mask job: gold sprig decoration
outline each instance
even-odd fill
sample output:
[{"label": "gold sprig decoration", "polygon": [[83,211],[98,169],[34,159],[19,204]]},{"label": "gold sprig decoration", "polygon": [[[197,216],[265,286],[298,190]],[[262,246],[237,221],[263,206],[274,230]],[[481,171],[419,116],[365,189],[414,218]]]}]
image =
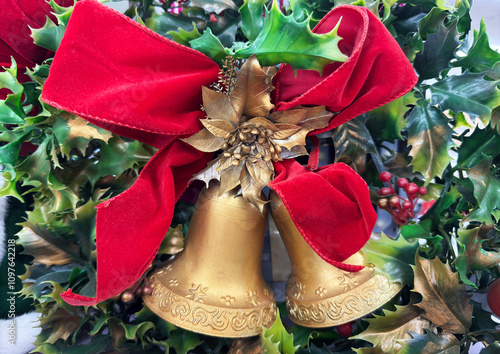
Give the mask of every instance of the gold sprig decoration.
[{"label": "gold sprig decoration", "polygon": [[229,95],[203,86],[203,106],[208,118],[201,121],[205,128],[183,141],[204,152],[214,152],[222,149],[222,153],[194,178],[205,181],[207,185],[213,178],[221,182],[220,195],[240,186],[244,198],[257,207],[262,212],[266,202],[261,198],[261,191],[274,177],[274,169],[273,162],[308,154],[304,147],[306,135],[313,130],[320,129],[327,126],[333,114],[321,106],[308,108],[298,106],[290,110],[270,113],[274,107],[270,99],[270,92],[275,88],[271,85],[272,77],[277,71],[275,67],[261,67],[256,57],[252,55],[243,65],[236,75],[236,82]]}]

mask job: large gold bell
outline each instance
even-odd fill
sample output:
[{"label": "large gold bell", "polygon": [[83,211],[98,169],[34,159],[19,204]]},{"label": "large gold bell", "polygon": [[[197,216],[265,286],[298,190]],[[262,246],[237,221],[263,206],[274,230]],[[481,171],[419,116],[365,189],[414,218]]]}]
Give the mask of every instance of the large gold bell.
[{"label": "large gold bell", "polygon": [[152,295],[143,297],[146,305],[158,315],[167,321],[185,329],[213,336],[226,337],[246,337],[260,334],[263,326],[269,327],[276,319],[276,307],[274,295],[263,279],[261,268],[262,249],[267,219],[267,207],[262,216],[258,209],[233,192],[218,196],[219,188],[218,184],[213,184],[200,194],[185,240],[185,249],[172,259],[158,267],[148,280],[153,290]]},{"label": "large gold bell", "polygon": [[281,199],[275,192],[271,192],[270,199],[270,210],[288,252],[292,266],[292,272],[286,286],[286,306],[288,315],[293,321],[301,326],[319,328],[340,325],[354,320],[372,312],[395,296],[401,289],[400,283],[391,283],[387,277],[381,274],[374,274],[375,269],[373,265],[365,263],[365,256],[359,252],[348,258],[344,263],[358,265],[365,265],[365,268],[358,272],[352,272],[344,271],[326,262],[309,246],[296,227]]}]

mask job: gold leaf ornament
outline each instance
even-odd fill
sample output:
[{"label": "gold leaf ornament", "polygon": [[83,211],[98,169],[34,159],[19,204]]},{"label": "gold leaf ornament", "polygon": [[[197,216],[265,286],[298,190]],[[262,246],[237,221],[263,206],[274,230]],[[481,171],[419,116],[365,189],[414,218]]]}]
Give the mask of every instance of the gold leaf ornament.
[{"label": "gold leaf ornament", "polygon": [[105,133],[101,134],[94,126],[89,125],[87,121],[80,117],[76,115],[67,113],[69,114],[60,115],[67,120],[67,123],[70,129],[68,134],[68,138],[72,139],[80,137],[90,140],[93,139],[98,139],[104,141],[106,144],[111,137],[112,137],[112,133]]},{"label": "gold leaf ornament", "polygon": [[221,149],[222,153],[214,160],[209,163],[205,169],[192,178],[202,180],[208,185],[214,179],[221,182],[221,194],[240,186],[243,197],[262,211],[266,202],[262,200],[261,191],[274,177],[274,167],[272,162],[280,161],[284,158],[293,158],[307,153],[304,147],[306,136],[310,131],[326,127],[334,114],[322,107],[297,107],[287,111],[270,113],[274,107],[270,99],[270,92],[275,88],[271,85],[272,77],[276,72],[276,68],[261,68],[256,56],[251,56],[236,73],[236,83],[230,88],[220,88],[220,82],[215,91],[203,86],[203,106],[208,118],[201,121],[205,129],[183,140],[200,151],[213,152]]},{"label": "gold leaf ornament", "polygon": [[429,320],[435,325],[442,328],[444,332],[449,332],[457,334],[463,334],[467,332],[472,322],[472,315],[473,307],[470,303],[471,296],[466,294],[466,284],[459,284],[459,278],[458,274],[453,272],[449,265],[442,263],[437,257],[431,260],[421,258],[416,254],[414,270],[415,277],[414,282],[414,291],[422,295],[422,302],[415,304],[426,312],[422,316]]}]

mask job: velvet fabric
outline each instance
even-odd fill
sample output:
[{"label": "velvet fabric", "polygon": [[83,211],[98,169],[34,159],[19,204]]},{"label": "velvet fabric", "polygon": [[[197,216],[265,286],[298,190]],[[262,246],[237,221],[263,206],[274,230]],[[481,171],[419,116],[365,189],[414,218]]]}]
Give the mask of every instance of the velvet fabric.
[{"label": "velvet fabric", "polygon": [[347,5],[340,5],[325,16],[312,31],[316,33],[325,33],[330,31],[341,21],[338,33],[343,39],[339,42],[339,49],[350,58],[345,62],[329,64],[325,69],[322,76],[315,71],[298,70],[295,78],[292,68],[288,65],[282,66],[276,77],[275,101],[277,110],[286,110],[297,105],[325,105],[329,111],[337,112],[327,128],[313,132],[317,134],[332,129],[361,114],[385,104],[407,93],[417,83],[417,77],[412,66],[395,40],[380,21],[367,8]]},{"label": "velvet fabric", "polygon": [[[55,18],[51,13],[52,8],[45,0],[5,0],[1,2],[0,21],[0,67],[11,67],[11,56],[15,58],[18,68],[18,79],[22,82],[27,81],[28,77],[24,75],[25,68],[32,68],[36,65],[51,57],[55,53],[34,44],[31,35],[30,27],[36,29],[40,28],[45,24],[47,15],[55,22]],[[63,6],[73,5],[73,1],[63,0],[56,0],[57,3]],[[0,99],[4,99],[11,92],[3,89],[0,93]]]},{"label": "velvet fabric", "polygon": [[[69,303],[75,305],[92,305],[124,291],[136,281],[154,257],[171,221],[174,204],[193,174],[204,168],[211,155],[199,152],[179,141],[178,137],[185,137],[202,129],[198,119],[205,117],[200,110],[202,85],[208,86],[217,80],[218,66],[202,54],[163,38],[146,28],[93,0],[84,0],[76,5],[60,47],[56,55],[42,93],[42,100],[56,107],[78,114],[93,123],[121,135],[127,136],[161,148],[141,173],[137,181],[130,189],[100,205],[97,211],[97,298],[84,298],[69,290],[61,295]],[[361,248],[372,225],[373,212],[366,211],[371,207],[366,188],[354,172],[342,165],[330,167],[314,172],[290,160],[277,165],[277,178],[273,185],[283,199],[297,226],[307,235],[308,241],[321,256],[334,263],[341,261]],[[281,110],[299,104],[324,104],[325,95],[317,95],[322,99],[315,103],[307,92],[302,92],[308,100],[300,99],[288,74],[288,68],[280,71],[277,84],[281,89],[275,105]],[[354,80],[351,84],[362,88],[363,95],[340,101],[354,106],[356,99],[371,99],[379,105],[388,100],[377,93],[389,82],[390,72],[379,83],[372,77],[368,84]],[[360,27],[352,29],[352,47],[375,45],[367,39],[360,42],[359,38],[379,39],[367,33],[370,20],[350,23]],[[354,65],[347,63],[352,76],[357,67],[379,70],[377,58],[358,55]],[[340,8],[342,15],[370,19],[364,10],[349,6]],[[399,90],[393,98],[411,89],[414,76],[399,77]],[[307,81],[303,89],[311,85],[322,86],[314,75],[301,73]],[[309,188],[319,181],[329,189],[327,197],[316,187],[308,197]],[[389,52],[383,55],[401,58],[401,49],[389,46]],[[352,112],[360,113],[371,106],[366,102]],[[367,72],[357,78],[362,81],[371,76]],[[329,230],[328,234],[323,231],[317,222],[325,222],[323,227]],[[345,201],[349,215],[340,209]],[[321,78],[328,80],[332,73]],[[379,44],[379,51],[386,50]]]},{"label": "velvet fabric", "polygon": [[280,196],[292,219],[303,237],[319,256],[331,264],[346,271],[359,271],[364,267],[340,263],[362,248],[369,238],[377,218],[376,212],[372,207],[366,182],[350,167],[342,163],[329,165],[313,170],[293,160],[287,160],[275,164],[276,176],[269,186]]}]

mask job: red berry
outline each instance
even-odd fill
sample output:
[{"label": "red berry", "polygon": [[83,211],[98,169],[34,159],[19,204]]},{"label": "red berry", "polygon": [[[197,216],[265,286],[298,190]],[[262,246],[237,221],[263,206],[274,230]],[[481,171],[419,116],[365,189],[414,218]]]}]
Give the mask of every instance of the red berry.
[{"label": "red berry", "polygon": [[422,188],[421,186],[418,190],[418,192],[420,195],[424,195],[427,194],[428,191],[427,188],[422,186]]},{"label": "red berry", "polygon": [[392,194],[392,190],[391,189],[387,187],[384,187],[378,190],[378,194],[381,196],[387,196],[391,194]]},{"label": "red berry", "polygon": [[494,281],[490,286],[487,295],[487,301],[489,306],[492,311],[496,316],[500,316],[500,278]]},{"label": "red berry", "polygon": [[414,183],[410,183],[406,185],[404,189],[408,195],[410,195],[415,196],[418,191],[418,186]]},{"label": "red berry", "polygon": [[389,198],[389,204],[390,206],[395,207],[399,206],[399,204],[400,202],[398,197],[396,196],[391,196],[393,197]]},{"label": "red berry", "polygon": [[405,178],[399,178],[397,181],[397,183],[398,187],[403,188],[409,183],[407,179]]},{"label": "red berry", "polygon": [[409,201],[405,201],[402,203],[402,207],[405,209],[409,209],[408,210],[413,208],[413,204]]},{"label": "red berry", "polygon": [[353,327],[351,322],[347,323],[339,325],[336,327],[338,332],[341,336],[345,338],[349,338],[352,334],[353,330]]},{"label": "red berry", "polygon": [[386,171],[383,172],[379,174],[379,178],[381,182],[388,182],[391,178],[392,177],[391,173],[390,173]]}]

